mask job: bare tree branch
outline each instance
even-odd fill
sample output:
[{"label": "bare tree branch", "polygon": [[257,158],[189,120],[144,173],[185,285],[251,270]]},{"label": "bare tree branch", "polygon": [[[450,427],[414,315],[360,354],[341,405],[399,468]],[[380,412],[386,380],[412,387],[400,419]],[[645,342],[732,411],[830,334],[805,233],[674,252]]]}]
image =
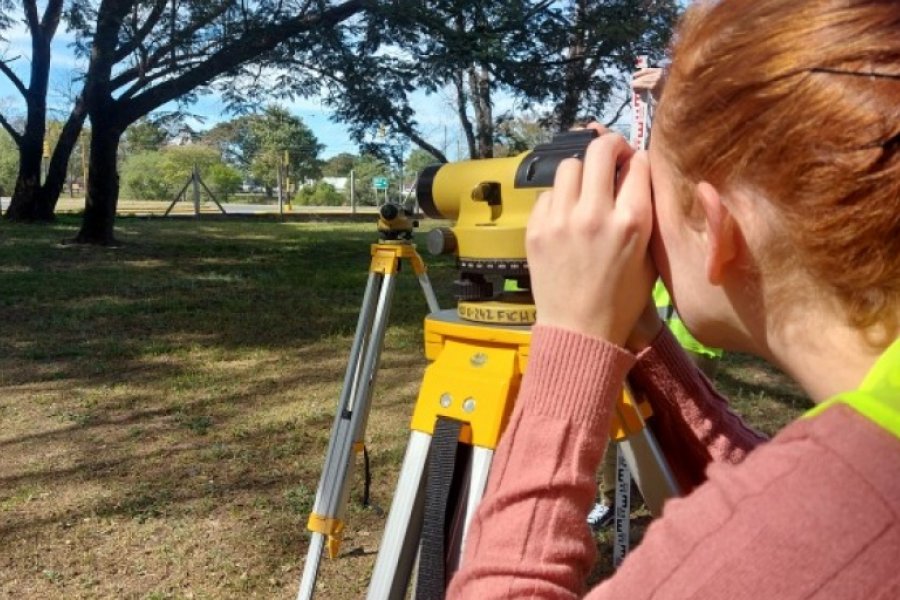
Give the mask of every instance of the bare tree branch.
[{"label": "bare tree branch", "polygon": [[242,64],[253,57],[276,47],[291,36],[303,31],[314,30],[319,27],[328,27],[372,6],[374,0],[348,0],[342,4],[313,15],[298,15],[280,23],[274,23],[264,30],[256,31],[251,35],[242,36],[211,55],[208,59],[175,77],[144,91],[133,98],[123,102],[123,114],[126,124],[190,90],[209,82],[217,76]]},{"label": "bare tree branch", "polygon": [[61,11],[62,13],[63,0],[50,0],[45,9],[44,15],[40,23],[40,27],[44,35],[51,39],[54,36],[60,21]]},{"label": "bare tree branch", "polygon": [[0,71],[6,75],[17,89],[24,97],[28,95],[28,90],[24,84],[8,65],[5,61],[0,61]]},{"label": "bare tree branch", "polygon": [[116,62],[121,61],[138,47],[148,36],[159,21],[167,4],[167,0],[157,0],[141,27],[135,31],[133,37],[117,49],[114,58]]},{"label": "bare tree branch", "polygon": [[36,0],[25,0],[23,3],[23,7],[25,12],[26,22],[33,36],[37,35],[40,30],[40,23],[36,4]]},{"label": "bare tree branch", "polygon": [[1,125],[13,139],[17,146],[21,146],[22,141],[22,137],[11,125],[5,118],[1,113],[0,116],[0,127]]}]

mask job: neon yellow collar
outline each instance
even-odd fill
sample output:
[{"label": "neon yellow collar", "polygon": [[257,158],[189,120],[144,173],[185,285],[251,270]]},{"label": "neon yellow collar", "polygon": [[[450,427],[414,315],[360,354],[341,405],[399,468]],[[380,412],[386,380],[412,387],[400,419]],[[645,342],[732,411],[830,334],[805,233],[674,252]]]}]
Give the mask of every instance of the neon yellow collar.
[{"label": "neon yellow collar", "polygon": [[804,414],[803,418],[816,416],[836,403],[844,403],[893,434],[900,439],[900,339],[896,339],[882,354],[867,374],[857,390],[840,394],[825,401]]}]

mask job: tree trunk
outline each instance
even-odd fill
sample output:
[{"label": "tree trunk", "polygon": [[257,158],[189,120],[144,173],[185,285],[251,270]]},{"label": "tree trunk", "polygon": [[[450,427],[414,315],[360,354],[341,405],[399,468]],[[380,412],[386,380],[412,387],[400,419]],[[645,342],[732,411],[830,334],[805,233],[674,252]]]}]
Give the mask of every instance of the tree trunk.
[{"label": "tree trunk", "polygon": [[26,135],[23,139],[19,151],[20,163],[13,195],[5,217],[13,221],[28,222],[37,220],[36,199],[40,190],[41,168],[41,153],[42,149],[40,139],[36,140]]},{"label": "tree trunk", "polygon": [[[464,80],[464,73],[461,71],[456,71],[454,78],[454,83],[457,94],[457,113],[466,139],[468,151],[468,157],[472,159],[477,158],[476,138],[473,127],[467,113],[468,100]],[[461,158],[457,156],[457,161]]]},{"label": "tree trunk", "polygon": [[46,107],[45,96],[38,91],[29,92],[26,123],[19,147],[20,162],[13,196],[6,217],[12,221],[26,221],[47,220],[41,218],[41,212],[38,208],[38,199],[40,195],[43,147],[46,127]]},{"label": "tree trunk", "polygon": [[493,122],[490,83],[488,71],[473,65],[469,71],[470,86],[475,112],[476,133],[477,141],[477,158],[493,158]]},{"label": "tree trunk", "polygon": [[51,42],[57,27],[62,8],[62,2],[48,2],[43,19],[39,20],[36,4],[23,3],[30,32],[32,50],[29,88],[22,91],[26,102],[27,112],[25,129],[19,145],[20,165],[14,192],[6,218],[16,221],[48,221],[53,219],[52,210],[47,210],[46,197],[42,194],[41,183],[42,158],[46,132],[46,107],[51,57]]},{"label": "tree trunk", "polygon": [[68,167],[72,152],[78,141],[86,116],[86,111],[82,98],[78,98],[61,132],[48,167],[47,177],[43,185],[42,194],[45,200],[47,211],[52,219],[56,205],[65,185],[68,172]]},{"label": "tree trunk", "polygon": [[104,121],[103,117],[95,118],[92,113],[92,134],[90,148],[90,170],[88,176],[87,192],[81,229],[75,239],[77,243],[104,245],[115,245],[114,228],[119,189],[119,176],[117,170],[117,153],[123,129],[114,124]]}]

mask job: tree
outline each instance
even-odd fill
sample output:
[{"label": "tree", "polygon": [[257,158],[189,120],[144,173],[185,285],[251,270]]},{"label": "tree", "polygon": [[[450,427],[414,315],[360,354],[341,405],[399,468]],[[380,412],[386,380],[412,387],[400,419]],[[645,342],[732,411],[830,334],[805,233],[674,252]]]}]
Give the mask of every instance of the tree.
[{"label": "tree", "polygon": [[404,170],[407,176],[416,176],[427,166],[441,161],[430,153],[420,148],[416,148],[411,151],[404,164]]},{"label": "tree", "polygon": [[12,138],[4,131],[0,131],[0,197],[11,193],[14,187],[18,171],[19,155],[18,148]]},{"label": "tree", "polygon": [[[251,63],[262,69],[278,64],[281,48],[290,44],[291,56],[315,62],[324,44],[338,43],[344,34],[339,30],[373,5],[376,0],[347,0],[340,2],[293,0],[251,2],[200,0],[70,0],[64,11],[70,27],[76,33],[76,50],[89,61],[81,95],[65,126],[80,126],[76,109],[86,111],[92,122],[89,177],[82,225],[76,241],[103,244],[114,242],[113,230],[119,183],[116,159],[119,143],[126,128],[143,116],[174,100],[186,106],[200,93],[226,78],[229,84],[220,90],[233,105],[255,92],[248,83],[258,84]],[[291,74],[297,89],[311,94],[315,89],[314,79],[298,69]]]},{"label": "tree", "polygon": [[340,120],[349,124],[354,138],[368,149],[381,152],[369,139],[370,132],[384,126],[389,136],[403,136],[443,161],[446,157],[424,138],[409,102],[414,90],[450,91],[471,158],[492,156],[495,140],[493,106],[498,91],[515,97],[523,108],[550,105],[544,120],[555,128],[568,128],[579,111],[601,115],[614,95],[618,81],[624,81],[637,53],[661,54],[671,30],[678,7],[677,0],[571,0],[562,2],[546,0],[510,0],[477,3],[460,0],[431,0],[399,6],[381,29],[373,29],[366,41],[332,57],[333,64],[323,75],[331,79],[334,90],[330,99]]},{"label": "tree", "polygon": [[566,47],[561,56],[560,67],[540,71],[540,84],[550,93],[540,99],[552,101],[554,108],[550,116],[556,127],[562,130],[571,128],[580,114],[601,117],[607,110],[609,101],[615,98],[618,90],[620,96],[618,109],[611,121],[616,119],[632,97],[627,84],[629,78],[621,75],[631,73],[639,55],[648,54],[653,59],[660,59],[667,45],[679,13],[678,2],[671,0],[605,0],[601,2],[585,0],[570,0],[564,4],[571,27],[563,34],[568,37]]},{"label": "tree", "polygon": [[515,155],[532,149],[539,144],[550,141],[550,137],[544,120],[533,114],[529,115],[517,116],[506,114],[500,117],[495,126],[495,144],[494,155],[500,157]]},{"label": "tree", "polygon": [[333,177],[347,177],[354,167],[359,158],[358,156],[346,152],[337,154],[324,162],[322,166],[322,175]]},{"label": "tree", "polygon": [[277,173],[282,172],[294,182],[303,181],[318,177],[322,171],[318,155],[323,148],[309,128],[299,118],[292,116],[286,109],[276,106],[270,106],[251,123],[251,131],[257,150],[250,162],[250,171],[255,181],[270,190],[278,184]]},{"label": "tree", "polygon": [[122,182],[126,191],[132,198],[142,200],[160,200],[171,199],[177,191],[172,188],[172,182],[167,181],[163,175],[165,158],[161,152],[153,151],[145,151],[128,156],[122,164]]},{"label": "tree", "polygon": [[128,154],[159,150],[165,142],[168,137],[168,132],[157,122],[147,117],[142,117],[125,130],[125,146]]},{"label": "tree", "polygon": [[210,188],[212,192],[221,196],[222,200],[227,200],[228,195],[238,192],[241,188],[243,180],[240,172],[233,167],[222,162],[218,162],[211,165],[207,170],[204,176],[204,180]]},{"label": "tree", "polygon": [[[70,117],[61,129],[47,168],[47,177],[42,183],[41,176],[47,117],[47,97],[51,57],[51,43],[59,26],[64,6],[63,0],[48,0],[42,15],[35,0],[22,0],[21,7],[31,40],[30,66],[27,84],[5,60],[0,59],[0,72],[10,80],[25,102],[26,116],[23,129],[19,131],[0,113],[0,124],[12,138],[19,150],[19,166],[12,201],[6,216],[18,220],[51,220],[56,201],[65,183],[69,156],[76,143],[86,114],[84,105],[80,97],[75,100]],[[0,32],[14,23],[11,14],[18,3],[2,0],[0,4]]]},{"label": "tree", "polygon": [[285,108],[271,104],[260,113],[241,116],[218,124],[204,135],[204,141],[217,147],[227,161],[251,176],[255,183],[264,186],[269,194],[278,183],[278,175],[280,168],[291,181],[298,182],[318,177],[321,172],[321,162],[317,156],[323,147],[301,119],[290,114]]}]

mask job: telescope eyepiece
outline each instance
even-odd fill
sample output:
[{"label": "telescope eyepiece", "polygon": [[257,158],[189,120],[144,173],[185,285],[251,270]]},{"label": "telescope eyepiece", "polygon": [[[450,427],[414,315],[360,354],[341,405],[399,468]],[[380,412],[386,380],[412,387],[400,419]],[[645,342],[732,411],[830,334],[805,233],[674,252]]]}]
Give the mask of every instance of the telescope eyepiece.
[{"label": "telescope eyepiece", "polygon": [[400,214],[401,209],[399,205],[392,203],[388,203],[383,205],[380,209],[380,216],[386,220],[390,221],[398,217]]},{"label": "telescope eyepiece", "polygon": [[416,188],[416,196],[419,206],[425,215],[432,218],[443,218],[443,216],[437,208],[435,203],[433,191],[433,186],[436,174],[443,164],[437,163],[425,167],[420,173],[417,179]]}]

